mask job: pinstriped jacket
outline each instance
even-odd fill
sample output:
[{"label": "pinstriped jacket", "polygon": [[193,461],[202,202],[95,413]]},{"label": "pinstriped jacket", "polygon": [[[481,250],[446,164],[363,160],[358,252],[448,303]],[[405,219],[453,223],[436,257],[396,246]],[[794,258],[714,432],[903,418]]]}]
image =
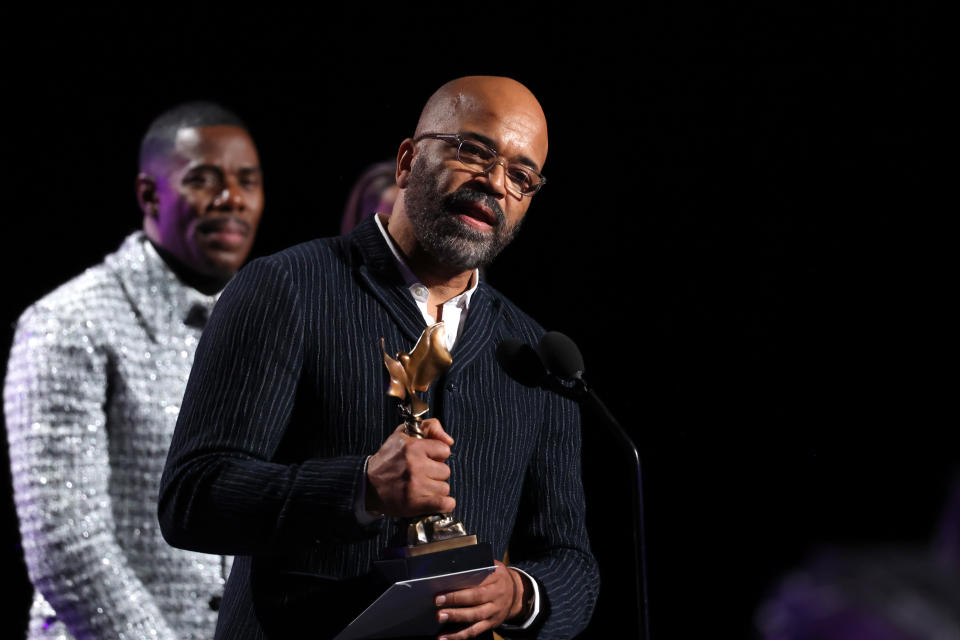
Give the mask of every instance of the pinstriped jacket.
[{"label": "pinstriped jacket", "polygon": [[[287,582],[313,581],[303,613],[313,637],[331,637],[370,601],[351,602],[392,533],[386,520],[360,527],[353,512],[365,480],[362,465],[399,424],[395,400],[384,395],[387,379],[379,345],[383,336],[388,351],[411,350],[425,324],[372,217],[347,236],[313,241],[253,262],[240,271],[222,295],[201,339],[161,483],[160,521],[165,537],[177,547],[237,555],[221,608],[216,638],[260,638],[270,636],[266,600]],[[492,287],[481,282],[471,301],[465,325],[452,352],[453,366],[425,395],[433,413],[456,441],[450,458],[452,495],[457,498],[456,516],[501,558],[509,546],[511,561],[539,581],[543,609],[527,635],[555,639],[572,637],[588,624],[600,582],[585,528],[580,466],[579,409],[572,403],[541,390],[524,387],[505,376],[493,357],[498,344],[508,337],[535,344],[544,330]],[[298,617],[296,597],[283,597],[288,619]]]}]

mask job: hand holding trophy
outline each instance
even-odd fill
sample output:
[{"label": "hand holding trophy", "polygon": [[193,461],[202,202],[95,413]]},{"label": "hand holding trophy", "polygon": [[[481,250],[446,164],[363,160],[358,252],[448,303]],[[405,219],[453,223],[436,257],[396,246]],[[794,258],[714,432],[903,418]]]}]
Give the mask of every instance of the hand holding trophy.
[{"label": "hand holding trophy", "polygon": [[[390,377],[387,394],[401,400],[398,406],[407,436],[423,439],[427,436],[422,427],[423,417],[430,410],[427,405],[415,392],[425,392],[431,384],[448,370],[452,363],[452,359],[445,345],[445,331],[443,321],[427,326],[411,353],[399,352],[395,359],[388,355],[381,339],[384,362]],[[406,535],[406,545],[400,553],[408,557],[477,543],[476,535],[467,535],[464,524],[449,514],[428,514],[408,521],[405,527]]]},{"label": "hand holding trophy", "polygon": [[[338,639],[417,636],[433,634],[439,631],[434,600],[436,595],[475,586],[495,569],[490,544],[478,543],[477,536],[468,534],[464,525],[450,513],[427,513],[408,518],[399,518],[393,545],[385,549],[375,567],[378,574],[389,586],[373,604],[339,635]],[[382,339],[383,360],[389,374],[387,394],[400,400],[398,407],[406,437],[432,441],[424,449],[431,465],[447,458],[451,441],[437,421],[423,422],[429,407],[416,393],[423,392],[450,368],[452,359],[445,345],[444,324],[439,322],[426,327],[411,353],[399,352],[394,358],[387,354]],[[381,450],[388,449],[389,440]]]}]

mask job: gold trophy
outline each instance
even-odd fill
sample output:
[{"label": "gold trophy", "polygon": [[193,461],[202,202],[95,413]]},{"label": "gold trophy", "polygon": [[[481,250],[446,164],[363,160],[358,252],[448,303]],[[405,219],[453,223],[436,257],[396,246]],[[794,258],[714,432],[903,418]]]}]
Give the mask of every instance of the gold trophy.
[{"label": "gold trophy", "polygon": [[[398,407],[408,436],[416,438],[425,438],[420,426],[424,416],[429,410],[429,406],[415,393],[428,391],[430,385],[446,372],[452,364],[452,358],[445,345],[445,329],[442,321],[426,327],[411,353],[399,352],[394,359],[388,355],[382,338],[381,343],[384,363],[391,379],[386,394],[400,399]],[[450,514],[430,514],[406,521],[405,546],[395,548],[394,555],[409,557],[477,544],[476,536],[467,534],[464,525]]]},{"label": "gold trophy", "polygon": [[[434,636],[442,629],[437,619],[434,599],[436,595],[479,585],[495,568],[491,546],[477,541],[477,535],[468,535],[463,524],[450,514],[426,514],[412,519],[400,519],[394,541],[374,564],[376,578],[384,588],[383,593],[334,640],[350,640]],[[444,324],[438,321],[425,329],[411,352],[401,352],[392,357],[388,355],[382,338],[383,360],[390,378],[387,394],[400,399],[399,408],[408,436],[423,439],[421,423],[429,408],[416,392],[424,392],[451,367],[452,359],[445,345]]]}]

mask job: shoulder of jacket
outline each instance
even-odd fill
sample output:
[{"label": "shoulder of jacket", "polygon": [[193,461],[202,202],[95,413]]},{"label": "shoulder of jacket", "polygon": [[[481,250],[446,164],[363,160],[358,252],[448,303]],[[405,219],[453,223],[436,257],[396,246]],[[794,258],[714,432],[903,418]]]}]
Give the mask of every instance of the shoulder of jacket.
[{"label": "shoulder of jacket", "polygon": [[64,331],[81,328],[88,332],[98,324],[98,320],[115,315],[118,306],[128,306],[128,302],[115,276],[104,263],[92,267],[53,290],[28,307],[20,316],[17,323],[18,330],[44,330],[48,332],[53,329]]},{"label": "shoulder of jacket", "polygon": [[524,311],[497,289],[482,280],[480,285],[485,287],[487,295],[501,308],[504,320],[513,333],[535,342],[545,333],[545,329],[531,316]]}]

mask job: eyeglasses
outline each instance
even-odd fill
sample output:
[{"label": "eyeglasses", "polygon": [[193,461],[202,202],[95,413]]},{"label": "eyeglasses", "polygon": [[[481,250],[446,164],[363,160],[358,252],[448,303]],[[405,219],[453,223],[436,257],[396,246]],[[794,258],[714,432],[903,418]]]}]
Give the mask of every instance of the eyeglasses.
[{"label": "eyeglasses", "polygon": [[528,166],[521,164],[511,163],[494,149],[481,142],[465,138],[460,134],[426,133],[415,138],[414,143],[426,138],[442,140],[452,145],[457,145],[457,160],[469,168],[474,169],[480,173],[488,173],[498,164],[504,167],[507,187],[514,194],[524,196],[532,196],[546,183],[546,178],[542,175]]}]

